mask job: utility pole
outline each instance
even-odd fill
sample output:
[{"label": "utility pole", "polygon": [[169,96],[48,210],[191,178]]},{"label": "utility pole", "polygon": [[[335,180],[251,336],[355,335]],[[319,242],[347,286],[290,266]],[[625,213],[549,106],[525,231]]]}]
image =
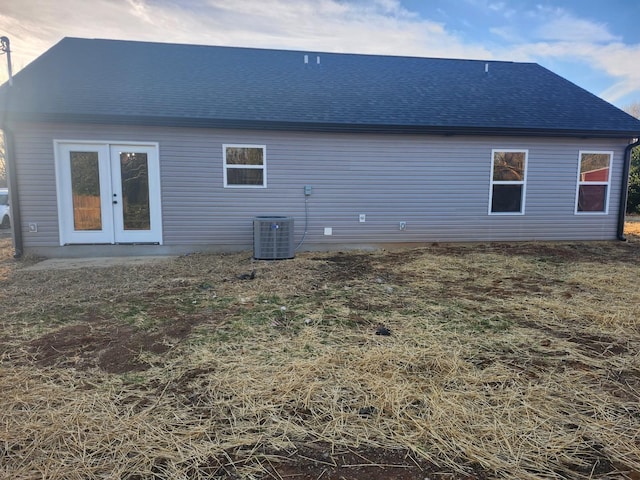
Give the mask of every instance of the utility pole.
[{"label": "utility pole", "polygon": [[7,59],[8,81],[10,87],[13,83],[12,70],[11,54],[10,45],[10,41],[8,37],[2,36],[0,39],[0,52],[7,55]]}]

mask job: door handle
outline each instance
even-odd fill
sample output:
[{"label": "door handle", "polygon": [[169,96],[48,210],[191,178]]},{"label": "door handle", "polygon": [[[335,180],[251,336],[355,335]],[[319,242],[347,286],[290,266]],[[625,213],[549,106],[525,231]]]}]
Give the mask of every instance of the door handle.
[{"label": "door handle", "polygon": [[117,200],[113,200],[113,204],[117,204],[119,202]]}]

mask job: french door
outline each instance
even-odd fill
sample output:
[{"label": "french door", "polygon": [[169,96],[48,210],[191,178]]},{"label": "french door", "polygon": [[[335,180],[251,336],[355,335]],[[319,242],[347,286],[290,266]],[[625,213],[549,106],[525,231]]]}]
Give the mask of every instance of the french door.
[{"label": "french door", "polygon": [[56,142],[56,170],[61,244],[162,243],[162,233],[160,203],[160,183],[158,149],[157,144],[124,144]]}]

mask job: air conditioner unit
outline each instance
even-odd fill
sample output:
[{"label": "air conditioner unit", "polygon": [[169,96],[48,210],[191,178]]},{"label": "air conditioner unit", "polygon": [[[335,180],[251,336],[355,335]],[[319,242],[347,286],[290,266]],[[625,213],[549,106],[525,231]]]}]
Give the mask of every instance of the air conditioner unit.
[{"label": "air conditioner unit", "polygon": [[267,260],[284,259],[289,259],[294,257],[295,253],[293,237],[294,233],[294,219],[290,217],[278,216],[260,216],[254,217],[253,224],[254,252],[254,258]]}]

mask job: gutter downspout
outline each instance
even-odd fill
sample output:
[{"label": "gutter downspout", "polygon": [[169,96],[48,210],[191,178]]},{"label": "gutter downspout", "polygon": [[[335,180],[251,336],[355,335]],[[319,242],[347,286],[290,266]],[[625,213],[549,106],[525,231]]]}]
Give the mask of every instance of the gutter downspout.
[{"label": "gutter downspout", "polygon": [[14,249],[14,258],[20,258],[23,254],[23,243],[17,181],[17,170],[14,153],[14,136],[8,125],[7,118],[11,89],[13,85],[11,58],[10,42],[8,38],[4,36],[0,38],[0,46],[2,50],[7,56],[7,64],[9,79],[6,87],[4,103],[2,114],[0,121],[0,128],[3,132],[5,147],[5,165],[9,190],[9,201],[11,217],[12,237]]},{"label": "gutter downspout", "polygon": [[626,237],[624,235],[624,226],[626,213],[626,209],[628,197],[628,192],[631,156],[631,152],[634,147],[640,146],[640,139],[636,139],[636,141],[628,145],[625,150],[624,159],[622,181],[620,201],[618,218],[617,239],[621,241],[626,241]]},{"label": "gutter downspout", "polygon": [[14,258],[21,258],[23,254],[23,244],[20,209],[19,206],[16,167],[14,152],[14,140],[13,133],[9,128],[3,118],[3,123],[1,126],[3,131],[5,144],[5,160],[7,172],[9,193],[10,197],[10,204],[12,235],[14,250]]}]

